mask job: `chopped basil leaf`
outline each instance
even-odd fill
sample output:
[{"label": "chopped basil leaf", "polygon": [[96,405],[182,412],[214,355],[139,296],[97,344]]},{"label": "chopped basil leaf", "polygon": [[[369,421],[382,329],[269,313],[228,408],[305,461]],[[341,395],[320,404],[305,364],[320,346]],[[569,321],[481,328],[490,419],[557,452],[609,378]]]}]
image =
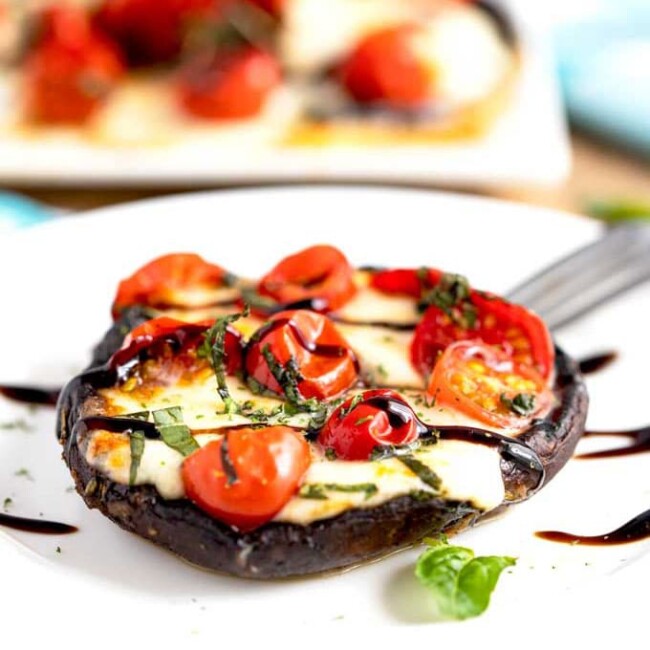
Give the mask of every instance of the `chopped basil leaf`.
[{"label": "chopped basil leaf", "polygon": [[146,410],[147,411],[141,411],[133,413],[127,414],[124,417],[126,418],[139,420],[144,421],[149,421],[150,411]]},{"label": "chopped basil leaf", "polygon": [[13,499],[9,497],[6,497],[3,502],[3,509],[5,513],[8,512],[9,508],[13,505]]},{"label": "chopped basil leaf", "polygon": [[416,501],[421,502],[427,502],[433,499],[437,498],[437,494],[430,491],[424,490],[412,490],[407,495]]},{"label": "chopped basil leaf", "polygon": [[247,304],[243,312],[228,315],[217,318],[212,326],[205,334],[203,344],[197,349],[197,355],[202,358],[209,358],[216,377],[217,385],[217,391],[225,406],[225,412],[229,414],[238,413],[239,408],[235,400],[231,397],[226,383],[225,342],[228,325],[251,313]]},{"label": "chopped basil leaf", "polygon": [[411,455],[397,455],[397,459],[410,469],[422,482],[428,485],[435,490],[438,491],[441,485],[441,480],[428,466],[413,456]]},{"label": "chopped basil leaf", "polygon": [[438,443],[439,432],[431,429],[432,437],[421,438],[414,443],[399,445],[379,445],[374,448],[370,455],[370,460],[377,461],[395,457],[412,457],[413,452],[423,447]]},{"label": "chopped basil leaf", "polygon": [[509,399],[505,394],[501,394],[500,399],[501,403],[512,412],[521,417],[527,416],[535,410],[535,394],[520,393]]},{"label": "chopped basil leaf", "polygon": [[447,541],[435,540],[427,540],[431,546],[418,559],[415,571],[416,578],[433,594],[440,612],[445,617],[455,619],[465,619],[475,617],[483,613],[489,605],[491,595],[502,571],[507,567],[515,565],[516,558],[501,556],[490,556],[476,557],[471,549],[447,545]]},{"label": "chopped basil leaf", "polygon": [[138,469],[144,452],[145,444],[145,439],[144,432],[135,430],[130,433],[130,444],[131,460],[129,474],[129,485],[134,485],[136,482]]},{"label": "chopped basil leaf", "polygon": [[314,398],[304,399],[297,386],[302,379],[295,360],[292,358],[284,365],[274,356],[269,345],[265,345],[262,349],[262,353],[271,373],[282,388],[288,404],[284,404],[284,412],[288,415],[294,415],[298,413],[307,413],[311,415],[308,426],[310,430],[320,429],[324,424],[328,415],[328,408],[326,404],[318,401]]},{"label": "chopped basil leaf", "polygon": [[255,395],[260,395],[266,392],[265,387],[252,377],[248,376],[246,382],[249,388]]},{"label": "chopped basil leaf", "polygon": [[241,287],[241,295],[244,302],[254,308],[256,308],[264,312],[271,312],[278,306],[277,302],[267,297],[261,296],[254,288],[246,287]]},{"label": "chopped basil leaf", "polygon": [[374,415],[367,415],[369,416],[362,417],[356,420],[354,423],[355,426],[359,426],[374,419]]},{"label": "chopped basil leaf", "polygon": [[339,419],[342,419],[351,413],[356,407],[363,399],[362,393],[357,393],[352,399],[348,407],[342,408],[339,413]]},{"label": "chopped basil leaf", "polygon": [[373,483],[351,484],[316,483],[312,484],[307,484],[302,486],[299,491],[300,498],[323,500],[328,499],[327,494],[328,491],[347,493],[364,492],[366,500],[378,492],[377,486]]},{"label": "chopped basil leaf", "polygon": [[179,406],[175,406],[159,410],[153,412],[154,423],[159,426],[166,426],[178,424],[183,424],[183,418],[182,407]]},{"label": "chopped basil leaf", "polygon": [[383,364],[378,364],[376,367],[376,372],[380,379],[385,381],[388,377],[388,372]]},{"label": "chopped basil leaf", "polygon": [[286,365],[282,365],[272,353],[269,343],[262,348],[262,354],[272,375],[282,388],[289,402],[296,404],[304,400],[299,391],[298,385],[302,378],[300,374],[296,363],[294,359],[290,359]]},{"label": "chopped basil leaf", "polygon": [[445,272],[435,287],[424,294],[420,304],[421,309],[433,305],[440,309],[456,324],[465,329],[475,328],[477,315],[476,308],[471,301],[471,294],[469,282],[464,276]]},{"label": "chopped basil leaf", "polygon": [[31,474],[28,469],[25,468],[21,468],[15,472],[14,475],[18,477],[23,477],[27,479],[28,480],[32,481],[34,480]]},{"label": "chopped basil leaf", "polygon": [[199,449],[199,445],[193,437],[188,426],[183,424],[182,407],[171,407],[153,412],[153,416],[157,429],[166,445],[177,451],[183,455],[187,456]]},{"label": "chopped basil leaf", "polygon": [[192,436],[189,428],[185,425],[169,425],[167,426],[159,427],[159,431],[164,442],[168,446],[174,449],[186,457],[199,449],[199,445]]}]

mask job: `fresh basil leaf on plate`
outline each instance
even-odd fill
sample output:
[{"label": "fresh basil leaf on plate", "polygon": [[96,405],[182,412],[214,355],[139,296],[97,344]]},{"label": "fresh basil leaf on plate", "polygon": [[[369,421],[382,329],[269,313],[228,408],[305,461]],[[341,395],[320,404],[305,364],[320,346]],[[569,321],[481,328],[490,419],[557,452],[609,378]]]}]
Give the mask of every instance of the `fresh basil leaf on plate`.
[{"label": "fresh basil leaf on plate", "polygon": [[516,564],[516,558],[504,556],[488,556],[476,557],[471,549],[449,545],[444,540],[426,540],[431,546],[418,559],[415,571],[416,577],[433,594],[440,612],[446,618],[461,620],[478,616],[486,610],[489,604],[491,595],[503,570]]}]

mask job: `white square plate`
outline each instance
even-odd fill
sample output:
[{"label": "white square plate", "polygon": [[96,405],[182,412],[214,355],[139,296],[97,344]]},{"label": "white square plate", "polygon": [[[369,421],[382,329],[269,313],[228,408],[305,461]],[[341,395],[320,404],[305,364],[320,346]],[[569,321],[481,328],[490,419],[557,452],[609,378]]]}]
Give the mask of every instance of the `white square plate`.
[{"label": "white square plate", "polygon": [[[351,180],[483,187],[518,184],[550,185],[561,182],[568,173],[570,165],[569,144],[549,47],[539,21],[531,19],[520,4],[518,10],[514,5],[510,11],[520,36],[523,57],[521,75],[511,103],[486,137],[473,141],[415,147],[366,148],[350,147],[289,148],[248,146],[237,137],[221,147],[219,139],[193,136],[174,144],[151,147],[114,147],[68,135],[40,139],[33,134],[21,136],[10,131],[0,138],[0,182],[42,185],[143,186],[233,184],[264,182],[323,181]],[[9,100],[0,93],[0,107]]]}]

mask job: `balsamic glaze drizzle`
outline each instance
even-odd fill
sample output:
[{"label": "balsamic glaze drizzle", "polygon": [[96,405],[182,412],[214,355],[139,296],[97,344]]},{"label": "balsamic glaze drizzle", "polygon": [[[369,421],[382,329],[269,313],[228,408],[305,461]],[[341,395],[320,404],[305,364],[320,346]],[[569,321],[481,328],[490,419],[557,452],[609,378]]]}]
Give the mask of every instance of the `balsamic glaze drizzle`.
[{"label": "balsamic glaze drizzle", "polygon": [[601,535],[589,536],[577,535],[569,533],[557,531],[541,531],[534,533],[538,537],[550,541],[577,545],[579,544],[583,545],[602,546],[624,544],[650,538],[650,509],[649,509],[627,522],[623,525],[615,530]]},{"label": "balsamic glaze drizzle", "polygon": [[352,326],[377,327],[403,332],[408,331],[414,331],[418,323],[401,323],[386,321],[359,321],[351,320],[336,316],[335,314],[330,314],[329,318],[336,323]]},{"label": "balsamic glaze drizzle", "polygon": [[291,331],[296,342],[304,349],[314,355],[329,358],[341,358],[346,356],[350,357],[358,374],[360,370],[360,364],[356,355],[351,349],[343,345],[337,345],[323,344],[310,341],[305,337],[303,333],[290,318],[279,318],[264,325],[258,330],[250,340],[248,348],[252,343],[263,341],[265,337],[280,328],[287,326]]},{"label": "balsamic glaze drizzle", "polygon": [[[424,440],[436,438],[469,442],[497,449],[505,463],[511,463],[527,476],[528,496],[540,489],[544,483],[545,475],[545,469],[539,457],[531,447],[519,440],[493,432],[473,427],[457,426],[436,426],[428,425],[418,418],[408,404],[401,400],[387,396],[373,396],[363,402],[369,404],[385,412],[393,428],[399,428],[410,423],[414,417],[419,439]],[[510,497],[508,502],[516,502],[518,498]]]},{"label": "balsamic glaze drizzle", "polygon": [[49,388],[30,386],[0,385],[0,395],[15,402],[44,406],[56,406],[62,388]]},{"label": "balsamic glaze drizzle", "polygon": [[586,453],[577,455],[576,458],[581,459],[598,459],[634,455],[650,451],[650,425],[636,429],[615,431],[586,431],[583,435],[584,437],[611,436],[622,437],[631,440],[631,444],[621,447]]},{"label": "balsamic glaze drizzle", "polygon": [[61,535],[74,533],[78,531],[77,527],[63,523],[45,520],[20,517],[2,513],[0,513],[0,525],[9,528],[26,532],[36,533],[48,535]]},{"label": "balsamic glaze drizzle", "polygon": [[583,375],[594,374],[606,368],[618,359],[618,353],[615,351],[610,351],[598,354],[583,359],[578,362],[579,364],[580,371]]}]

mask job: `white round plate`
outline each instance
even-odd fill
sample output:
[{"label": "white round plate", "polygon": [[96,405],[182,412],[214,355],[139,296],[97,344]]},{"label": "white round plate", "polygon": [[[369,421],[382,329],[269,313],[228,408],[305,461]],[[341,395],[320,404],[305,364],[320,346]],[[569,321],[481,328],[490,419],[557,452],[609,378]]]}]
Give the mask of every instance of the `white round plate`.
[{"label": "white round plate", "polygon": [[[461,624],[435,623],[429,598],[412,576],[419,549],[408,550],[376,563],[326,577],[276,582],[245,581],[201,571],[119,528],[97,512],[89,511],[76,493],[54,437],[55,412],[44,408],[33,410],[0,399],[0,501],[10,513],[64,521],[80,526],[77,535],[54,537],[0,530],[0,600],[4,636],[12,630],[47,641],[64,634],[119,640],[131,647],[140,637],[221,640],[226,629],[265,631],[269,626],[290,629],[294,624],[363,623],[368,640],[385,624],[409,624],[419,631],[423,640],[463,639],[480,642],[492,631],[504,640],[529,637],[534,629],[571,619],[583,635],[603,636],[609,628],[629,620],[644,599],[649,547],[647,542],[608,547],[580,547],[542,541],[533,535],[539,529],[556,529],[583,534],[601,534],[616,527],[648,508],[647,454],[597,461],[573,460],[546,489],[505,516],[459,536],[456,541],[480,553],[518,556],[517,566],[502,577],[486,615]],[[185,195],[105,209],[3,237],[0,243],[0,302],[3,314],[0,342],[0,383],[60,384],[88,363],[90,349],[109,325],[109,308],[118,280],[154,256],[169,251],[195,251],[237,273],[256,276],[287,254],[315,242],[329,242],[342,248],[355,264],[434,266],[464,273],[478,286],[503,292],[554,260],[598,236],[598,225],[579,217],[495,201],[427,192],[362,188],[288,188]],[[650,286],[643,286],[558,333],[559,342],[576,356],[614,348],[621,354],[616,364],[588,379],[592,400],[589,423],[592,428],[621,428],[646,424],[648,338],[640,315],[649,298]]]}]

